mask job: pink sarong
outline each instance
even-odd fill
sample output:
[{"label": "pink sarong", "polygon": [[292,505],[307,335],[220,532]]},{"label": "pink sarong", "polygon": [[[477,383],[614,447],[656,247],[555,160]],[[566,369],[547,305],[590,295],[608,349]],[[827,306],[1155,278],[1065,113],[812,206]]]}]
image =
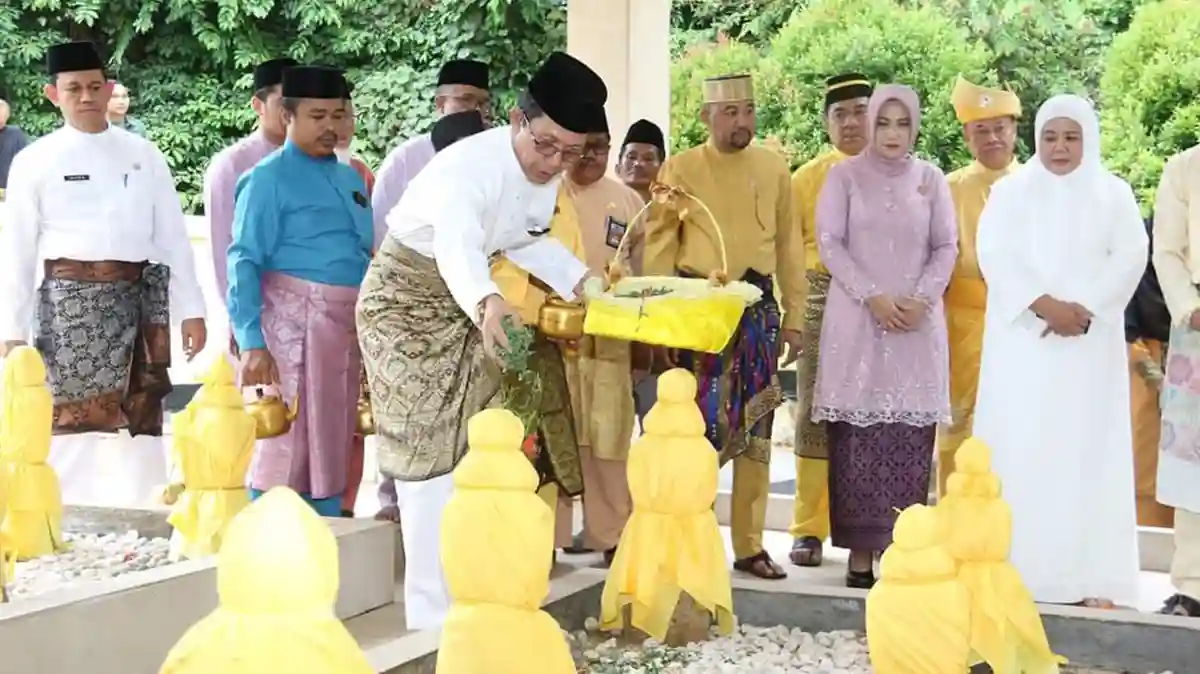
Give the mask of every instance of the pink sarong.
[{"label": "pink sarong", "polygon": [[262,329],[266,345],[276,362],[280,375],[282,393],[290,405],[299,392],[299,412],[288,434],[259,442],[251,469],[251,487],[264,491],[282,485],[318,500],[341,494],[347,487],[348,454],[356,427],[356,405],[360,390],[361,356],[355,330],[355,306],[359,288],[320,284],[277,273],[267,273],[262,278],[263,311]]}]

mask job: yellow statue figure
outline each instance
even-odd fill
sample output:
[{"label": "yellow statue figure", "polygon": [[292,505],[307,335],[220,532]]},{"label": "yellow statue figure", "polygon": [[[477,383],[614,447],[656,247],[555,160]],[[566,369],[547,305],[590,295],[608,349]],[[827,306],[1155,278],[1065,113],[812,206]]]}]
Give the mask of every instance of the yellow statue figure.
[{"label": "yellow statue figure", "polygon": [[657,402],[645,418],[645,433],[630,449],[627,474],[634,509],[621,537],[602,595],[600,625],[605,630],[619,629],[625,624],[625,607],[629,607],[629,623],[659,641],[666,641],[672,617],[684,591],[697,608],[705,610],[724,635],[734,630],[732,594],[725,549],[713,507],[718,487],[718,454],[705,436],[705,423],[696,402],[697,384],[693,374],[677,367],[659,376]]},{"label": "yellow statue figure", "polygon": [[5,506],[0,532],[6,541],[10,558],[22,560],[55,553],[64,549],[61,527],[63,505],[58,477],[47,461],[50,448],[53,407],[52,396],[46,384],[46,369],[40,354],[33,347],[23,346],[12,350],[4,360],[3,377],[3,418],[0,427],[0,490],[4,495]]},{"label": "yellow statue figure", "polygon": [[454,492],[446,506],[441,521],[441,556],[445,581],[452,603],[442,629],[436,667],[438,674],[573,674],[576,670],[568,645],[557,622],[540,608],[548,592],[553,548],[553,512],[536,493],[539,477],[520,447],[525,436],[523,424],[512,411],[489,408],[473,416],[468,422],[469,451],[453,473]]},{"label": "yellow statue figure", "polygon": [[962,674],[967,671],[970,652],[970,601],[966,587],[957,579],[955,562],[945,545],[945,523],[934,509],[918,503],[906,509],[898,516],[893,532],[893,543],[882,555],[880,580],[869,592],[866,604],[866,626],[870,660],[876,674]]},{"label": "yellow statue figure", "polygon": [[174,502],[168,521],[175,529],[171,541],[170,554],[172,559],[195,558],[213,554],[220,549],[223,533],[234,517],[249,504],[246,476],[255,446],[255,420],[245,411],[241,391],[235,386],[233,368],[226,358],[217,358],[202,380],[202,386],[193,400],[183,412],[172,419],[174,430],[174,478],[166,500]]},{"label": "yellow statue figure", "polygon": [[276,487],[245,508],[227,528],[217,562],[218,608],[191,627],[168,654],[159,674],[372,674],[376,671],[334,612],[339,586],[338,545],[327,524],[291,488]]},{"label": "yellow statue figure", "polygon": [[1015,568],[1008,561],[1011,542],[1012,518],[1008,504],[1001,497],[1001,481],[990,469],[990,448],[978,439],[970,438],[961,445],[956,454],[956,470],[947,480],[947,494],[937,507],[947,527],[947,547],[959,566],[958,577],[971,595],[971,646],[977,660],[987,663],[996,674],[1054,674],[1065,660],[1051,651],[1037,607]]}]

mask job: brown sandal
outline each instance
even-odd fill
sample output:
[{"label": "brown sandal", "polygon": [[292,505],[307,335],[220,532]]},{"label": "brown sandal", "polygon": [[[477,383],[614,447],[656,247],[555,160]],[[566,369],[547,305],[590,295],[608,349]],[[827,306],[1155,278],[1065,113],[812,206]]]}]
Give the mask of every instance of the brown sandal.
[{"label": "brown sandal", "polygon": [[805,536],[796,539],[789,554],[789,558],[792,564],[802,567],[819,567],[823,561],[823,541],[813,536]]},{"label": "brown sandal", "polygon": [[774,562],[768,553],[764,550],[752,556],[734,562],[733,568],[738,571],[749,574],[761,579],[776,580],[787,578],[787,574],[779,565]]}]

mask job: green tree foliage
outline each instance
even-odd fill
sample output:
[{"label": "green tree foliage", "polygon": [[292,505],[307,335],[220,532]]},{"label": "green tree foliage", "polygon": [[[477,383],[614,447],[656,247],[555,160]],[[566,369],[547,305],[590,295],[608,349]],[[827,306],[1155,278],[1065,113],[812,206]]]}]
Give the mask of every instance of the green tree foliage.
[{"label": "green tree foliage", "polygon": [[58,124],[55,112],[40,94],[45,81],[41,59],[46,47],[66,39],[93,39],[106,53],[114,76],[130,87],[133,95],[132,114],[146,122],[150,134],[169,159],[189,210],[197,210],[204,166],[213,154],[253,128],[254,120],[248,105],[253,64],[286,54],[304,62],[346,67],[356,84],[356,104],[361,114],[356,149],[375,161],[403,137],[424,130],[432,118],[432,86],[438,66],[450,57],[475,57],[491,62],[499,106],[508,102],[544,53],[565,43],[565,0],[399,0],[379,4],[348,0],[8,0],[0,4],[0,94],[13,101],[14,122],[36,133],[44,133]]},{"label": "green tree foliage", "polygon": [[1127,31],[1115,39],[1108,55],[1104,77],[1101,82],[1102,125],[1105,135],[1105,153],[1109,168],[1131,182],[1138,194],[1144,210],[1152,208],[1154,195],[1164,162],[1171,156],[1200,142],[1200,0],[1164,0],[1139,8]]},{"label": "green tree foliage", "polygon": [[770,42],[766,59],[750,46],[735,43],[706,50],[695,49],[679,61],[673,74],[673,127],[676,147],[688,147],[703,138],[703,130],[695,120],[703,77],[743,70],[755,71],[761,136],[776,137],[794,166],[821,152],[826,142],[822,116],[825,77],[850,70],[861,71],[877,82],[902,82],[913,86],[924,100],[919,151],[945,168],[952,168],[966,159],[957,123],[947,101],[955,77],[959,72],[982,80],[990,59],[985,47],[970,43],[951,20],[930,7],[902,8],[890,0],[822,0],[796,13]]},{"label": "green tree foliage", "polygon": [[807,5],[807,0],[674,0],[672,6],[672,55],[678,56],[694,45],[729,39],[758,47],[766,45],[792,14]]},{"label": "green tree foliage", "polygon": [[[989,73],[993,82],[997,82],[1019,95],[1029,122],[1040,104],[1055,94],[1073,93],[1096,98],[1103,65],[1103,55],[1112,35],[1099,27],[1082,0],[1059,0],[1055,2],[1042,2],[1035,0],[917,0],[916,5],[928,7],[946,15],[965,28],[970,39],[985,45],[990,54]],[[1022,151],[1027,154],[1034,147],[1032,122],[1020,127]],[[1118,15],[1112,14],[1106,20],[1116,20]]]}]

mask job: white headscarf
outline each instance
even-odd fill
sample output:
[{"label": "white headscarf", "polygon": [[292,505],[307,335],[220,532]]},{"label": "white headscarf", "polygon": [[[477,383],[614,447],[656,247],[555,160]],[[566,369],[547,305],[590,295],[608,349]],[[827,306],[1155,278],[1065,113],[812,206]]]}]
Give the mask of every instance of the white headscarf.
[{"label": "white headscarf", "polygon": [[[1071,190],[1074,198],[1079,198],[1078,189],[1088,187],[1101,189],[1112,176],[1103,166],[1101,155],[1101,142],[1099,120],[1091,103],[1080,96],[1062,94],[1052,97],[1039,108],[1035,121],[1035,134],[1037,153],[1026,162],[1022,170],[1035,183],[1049,188],[1055,192],[1061,192],[1063,187]],[[1042,134],[1047,123],[1056,118],[1066,118],[1076,122],[1081,127],[1083,140],[1083,156],[1080,165],[1069,174],[1060,176],[1048,170],[1041,160]]]}]

